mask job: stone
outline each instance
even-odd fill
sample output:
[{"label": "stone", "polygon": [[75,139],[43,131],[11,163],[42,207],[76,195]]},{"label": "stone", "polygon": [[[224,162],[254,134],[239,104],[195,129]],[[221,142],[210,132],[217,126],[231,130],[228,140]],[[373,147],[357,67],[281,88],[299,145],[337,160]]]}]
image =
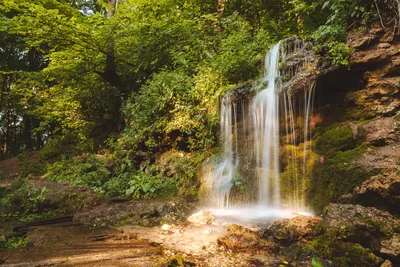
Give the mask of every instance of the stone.
[{"label": "stone", "polygon": [[387,260],[385,260],[380,267],[393,267],[393,263],[392,265],[391,261]]},{"label": "stone", "polygon": [[234,224],[230,224],[227,230],[227,234],[223,237],[222,237],[217,240],[219,246],[224,248],[227,250],[231,250],[235,252],[249,252],[256,253],[261,250],[265,251],[264,250],[272,252],[276,249],[276,244],[272,241],[262,238],[259,233],[242,226]]},{"label": "stone", "polygon": [[211,229],[207,229],[203,231],[203,234],[209,234],[213,231]]},{"label": "stone", "polygon": [[313,236],[314,230],[317,224],[321,221],[321,217],[297,216],[291,219],[286,219],[274,222],[267,228],[263,234],[263,238],[269,236],[273,237],[275,242],[281,245],[287,246],[295,242],[302,240],[310,240]]},{"label": "stone", "polygon": [[392,45],[389,43],[381,43],[376,46],[380,49],[386,49],[390,47]]},{"label": "stone", "polygon": [[380,253],[386,258],[388,258],[394,262],[395,262],[400,265],[400,235],[399,233],[395,233],[389,240],[383,240],[381,243],[382,249],[381,247]]},{"label": "stone", "polygon": [[375,36],[371,35],[362,35],[361,37],[355,38],[357,36],[353,35],[353,39],[349,40],[349,42],[348,42],[350,47],[358,49],[362,48],[366,46],[372,41],[374,40]]},{"label": "stone", "polygon": [[164,231],[169,231],[171,228],[171,226],[167,224],[163,224],[165,225],[162,225],[161,229]]},{"label": "stone", "polygon": [[214,222],[215,218],[215,217],[211,212],[207,211],[200,211],[190,216],[187,220],[192,223],[197,224],[203,224],[201,225],[207,224],[211,224]]},{"label": "stone", "polygon": [[384,34],[383,28],[379,25],[375,25],[375,26],[368,31],[369,32],[363,32],[358,30],[352,30],[348,32],[347,41],[348,39],[348,45],[353,48],[358,49],[362,49],[367,47],[372,43],[376,41],[383,32]]}]

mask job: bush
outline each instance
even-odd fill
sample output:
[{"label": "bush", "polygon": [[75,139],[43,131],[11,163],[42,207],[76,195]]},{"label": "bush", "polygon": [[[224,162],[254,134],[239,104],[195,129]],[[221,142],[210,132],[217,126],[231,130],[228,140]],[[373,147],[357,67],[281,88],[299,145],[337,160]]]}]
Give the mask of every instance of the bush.
[{"label": "bush", "polygon": [[177,192],[177,186],[176,182],[172,179],[167,179],[157,175],[154,176],[140,171],[133,175],[131,179],[128,184],[129,186],[125,192],[126,195],[132,197],[136,199],[143,198],[153,198],[159,196],[174,196]]},{"label": "bush", "polygon": [[45,186],[39,189],[36,189],[26,183],[27,182],[22,181],[13,186],[13,188],[6,194],[0,198],[0,206],[6,211],[0,215],[0,221],[8,221],[25,222],[37,220],[52,215],[52,211],[49,209],[47,196],[48,190]]},{"label": "bush", "polygon": [[66,181],[76,185],[92,187],[96,192],[102,192],[104,185],[111,177],[111,172],[107,168],[107,159],[99,156],[85,154],[74,158],[70,160],[63,160],[55,163],[49,168],[47,178],[52,181],[64,182]]},{"label": "bush", "polygon": [[68,134],[56,137],[48,140],[43,148],[40,150],[39,155],[40,159],[45,161],[49,161],[53,162],[57,160],[61,160],[63,157],[69,158],[73,156],[79,155],[85,151],[86,153],[92,149],[92,145],[89,140],[82,141],[77,134],[72,133],[68,133]]}]

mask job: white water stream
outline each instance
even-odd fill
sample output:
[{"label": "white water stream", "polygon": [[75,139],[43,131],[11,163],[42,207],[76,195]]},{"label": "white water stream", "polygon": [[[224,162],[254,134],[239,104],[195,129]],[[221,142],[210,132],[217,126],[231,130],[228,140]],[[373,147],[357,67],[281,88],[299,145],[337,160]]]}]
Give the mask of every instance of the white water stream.
[{"label": "white water stream", "polygon": [[279,207],[280,203],[279,157],[279,93],[280,87],[279,72],[278,65],[279,67],[280,42],[272,47],[265,57],[265,70],[263,84],[267,83],[267,87],[262,89],[254,98],[251,109],[253,120],[254,130],[256,163],[259,195],[258,198],[258,203],[263,206],[272,206]]},{"label": "white water stream", "polygon": [[[281,75],[287,75],[291,78],[301,69],[298,65],[281,74],[279,70],[279,63],[302,49],[302,45],[286,46],[278,43],[267,52],[265,58],[264,77],[253,85],[257,93],[251,100],[236,99],[229,91],[223,98],[221,102],[221,127],[222,157],[213,166],[206,179],[211,188],[210,192],[207,197],[213,199],[207,202],[213,207],[218,207],[212,211],[222,216],[246,218],[269,219],[292,216],[296,213],[306,210],[305,190],[306,184],[306,177],[309,173],[308,166],[311,144],[311,120],[314,88],[314,84],[310,85],[309,90],[304,90],[304,97],[293,96],[291,92],[284,89]],[[283,182],[281,176],[282,146],[287,149],[285,170],[292,170],[290,178],[285,177]],[[244,192],[232,192],[232,188],[238,181],[244,182],[247,187],[246,196],[236,197]],[[282,183],[285,183],[285,192],[281,191]]]}]

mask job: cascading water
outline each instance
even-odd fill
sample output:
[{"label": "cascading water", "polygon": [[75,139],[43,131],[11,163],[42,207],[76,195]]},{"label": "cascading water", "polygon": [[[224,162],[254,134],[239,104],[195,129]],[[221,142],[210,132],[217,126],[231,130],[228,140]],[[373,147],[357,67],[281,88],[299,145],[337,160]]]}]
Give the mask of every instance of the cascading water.
[{"label": "cascading water", "polygon": [[280,44],[278,43],[270,49],[265,58],[265,71],[263,84],[267,83],[267,87],[261,90],[255,97],[251,108],[252,112],[254,128],[256,164],[259,189],[258,203],[261,205],[267,205],[280,206],[279,159],[279,92],[280,86],[278,65],[279,67],[279,52]]},{"label": "cascading water", "polygon": [[233,128],[232,115],[234,110],[230,95],[231,94],[227,94],[222,100],[221,107],[221,133],[223,148],[223,161],[216,165],[212,175],[215,182],[215,188],[217,188],[216,195],[216,201],[219,208],[221,208],[229,206],[229,193],[231,189],[233,177],[236,170],[237,164],[239,162],[235,162],[233,148]]},{"label": "cascading water", "polygon": [[[304,42],[297,38],[293,38],[274,45],[268,52],[265,57],[264,77],[253,84],[253,89],[247,91],[247,97],[240,91],[230,91],[223,98],[221,102],[221,125],[222,157],[213,164],[205,179],[210,188],[207,197],[212,199],[212,205],[221,208],[231,208],[223,213],[237,212],[239,217],[246,211],[252,210],[251,214],[256,217],[281,215],[286,217],[288,213],[281,211],[282,208],[298,211],[306,209],[305,190],[307,181],[306,177],[310,175],[310,161],[312,164],[311,139],[311,120],[314,89],[314,82],[304,89],[304,95],[294,92],[287,84],[302,70],[308,59],[302,61],[291,59],[303,53]],[[295,62],[280,71],[283,62]],[[244,204],[248,205],[243,209]]]}]

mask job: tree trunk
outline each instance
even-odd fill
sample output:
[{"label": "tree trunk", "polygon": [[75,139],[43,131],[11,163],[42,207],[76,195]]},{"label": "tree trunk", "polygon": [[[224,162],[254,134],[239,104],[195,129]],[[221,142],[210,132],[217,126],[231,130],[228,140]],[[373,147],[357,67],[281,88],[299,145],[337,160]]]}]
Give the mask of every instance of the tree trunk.
[{"label": "tree trunk", "polygon": [[9,135],[10,129],[10,118],[11,114],[10,113],[9,100],[9,96],[8,94],[9,90],[8,81],[9,79],[7,75],[3,75],[3,80],[1,96],[1,103],[2,107],[1,108],[3,113],[4,111],[5,115],[5,116],[3,120],[2,130],[3,134],[2,138],[3,140],[3,154],[7,154],[8,150]]},{"label": "tree trunk", "polygon": [[[109,38],[107,46],[106,57],[106,65],[104,73],[97,73],[113,86],[115,86],[120,92],[121,97],[127,98],[127,93],[126,89],[123,85],[119,76],[116,69],[115,54],[115,47],[114,43],[113,32],[111,32]],[[108,0],[109,6],[107,10],[107,18],[111,20],[114,16],[117,5],[117,0]]]},{"label": "tree trunk", "polygon": [[28,150],[32,150],[33,146],[32,144],[31,127],[31,120],[29,116],[27,115],[23,117],[24,125],[24,136],[25,148]]},{"label": "tree trunk", "polygon": [[218,0],[217,13],[217,17],[219,21],[222,17],[224,12],[224,0]]},{"label": "tree trunk", "polygon": [[[24,126],[24,132],[23,132],[25,147],[28,151],[33,149],[32,126],[34,126],[31,121],[33,120],[32,116],[28,114],[24,114],[23,118]],[[28,70],[33,72],[34,71],[38,71],[40,68],[40,56],[36,48],[35,47],[31,47],[28,52]]]}]

